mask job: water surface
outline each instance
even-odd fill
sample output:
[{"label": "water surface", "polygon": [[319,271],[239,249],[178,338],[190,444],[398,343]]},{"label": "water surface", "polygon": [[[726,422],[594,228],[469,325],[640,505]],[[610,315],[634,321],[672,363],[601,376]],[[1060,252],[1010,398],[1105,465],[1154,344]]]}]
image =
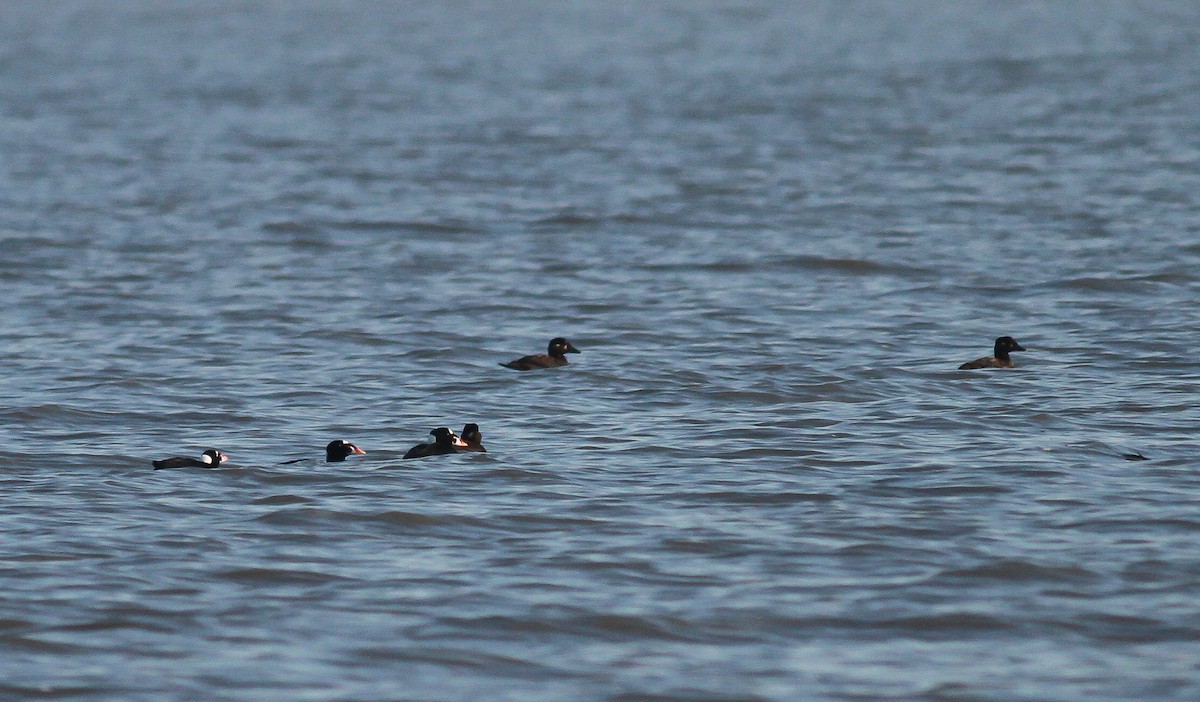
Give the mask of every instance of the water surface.
[{"label": "water surface", "polygon": [[[0,387],[0,692],[5,699],[240,700],[1195,700],[1200,693],[1196,477],[1200,234],[1199,14],[1190,3],[782,2],[543,3],[189,2],[8,2],[0,26],[0,319],[5,369]],[[400,461],[432,426],[481,424],[489,453]],[[567,368],[522,375],[497,366],[565,335],[583,350]],[[149,460],[216,446],[234,457],[222,470],[150,471]],[[1028,347],[1013,371],[958,372],[1006,333]],[[370,452],[338,466],[319,463],[323,444],[343,436]]]}]

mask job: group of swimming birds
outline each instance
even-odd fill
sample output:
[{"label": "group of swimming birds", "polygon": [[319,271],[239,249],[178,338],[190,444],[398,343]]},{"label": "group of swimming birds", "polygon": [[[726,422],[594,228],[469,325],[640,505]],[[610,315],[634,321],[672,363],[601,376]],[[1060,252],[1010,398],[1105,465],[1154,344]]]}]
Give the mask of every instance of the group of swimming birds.
[{"label": "group of swimming birds", "polygon": [[[460,435],[445,427],[439,427],[428,432],[434,440],[413,446],[402,458],[408,459],[465,452],[487,452],[482,443],[482,434],[477,424],[468,422]],[[546,354],[528,355],[499,365],[520,371],[525,371],[563,366],[569,364],[565,354],[581,352],[565,338],[557,337],[549,342]],[[213,468],[230,459],[229,455],[217,449],[207,449],[199,459],[179,456],[151,462],[154,469],[165,469],[195,467]],[[325,463],[344,462],[349,455],[365,455],[365,450],[350,442],[338,438],[326,446]],[[280,465],[299,463],[307,459],[297,459],[282,462]]]},{"label": "group of swimming birds", "polygon": [[[477,424],[469,423],[464,426],[461,436],[445,426],[430,430],[433,441],[414,445],[402,458],[408,459],[465,452],[487,452],[482,443],[482,435]],[[566,338],[556,337],[549,342],[547,353],[525,356],[499,365],[520,371],[559,367],[568,364],[565,353],[581,353]],[[1010,368],[1016,366],[1009,355],[1012,351],[1026,351],[1013,337],[1003,336],[996,339],[992,356],[984,357],[959,365],[959,371],[988,368]],[[189,457],[174,457],[151,462],[155,469],[194,467],[214,468],[231,458],[218,449],[208,449],[197,459]],[[367,452],[351,442],[339,439],[331,442],[326,446],[325,463],[344,462],[349,455],[362,455]],[[298,463],[306,459],[281,462],[281,465]]]}]

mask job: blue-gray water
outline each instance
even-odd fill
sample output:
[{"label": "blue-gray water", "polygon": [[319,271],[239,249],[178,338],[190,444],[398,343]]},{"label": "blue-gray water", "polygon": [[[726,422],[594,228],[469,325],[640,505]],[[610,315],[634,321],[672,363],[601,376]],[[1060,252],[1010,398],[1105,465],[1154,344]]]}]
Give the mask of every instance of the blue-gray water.
[{"label": "blue-gray water", "polygon": [[[1200,242],[1200,10],[1191,2],[323,2],[21,1],[0,10],[0,699],[163,700],[1189,700],[1200,698],[1200,476],[1196,475]],[[480,423],[490,453],[399,461],[432,427]],[[521,375],[495,364],[543,348],[557,334],[582,348],[568,368]],[[227,469],[151,471],[149,460],[216,446],[234,456]],[[1005,333],[1027,346],[1013,371],[958,372]],[[341,465],[277,466],[341,436],[370,452]]]}]

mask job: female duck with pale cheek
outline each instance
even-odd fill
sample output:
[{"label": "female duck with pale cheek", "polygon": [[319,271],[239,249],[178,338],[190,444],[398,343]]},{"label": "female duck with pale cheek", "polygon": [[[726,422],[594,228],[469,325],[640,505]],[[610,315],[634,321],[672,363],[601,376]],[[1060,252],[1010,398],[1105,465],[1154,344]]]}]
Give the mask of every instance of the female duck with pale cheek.
[{"label": "female duck with pale cheek", "polygon": [[216,449],[210,449],[203,452],[200,459],[196,459],[188,457],[174,457],[151,462],[154,470],[190,467],[201,467],[214,468],[219,466],[223,461],[227,461],[230,457],[226,454]]},{"label": "female duck with pale cheek", "polygon": [[522,371],[563,366],[569,364],[564,354],[571,353],[581,353],[566,338],[558,337],[551,340],[548,345],[547,353],[525,356],[500,365],[517,370]]},{"label": "female duck with pale cheek", "polygon": [[460,439],[462,445],[457,447],[458,450],[464,452],[487,452],[482,443],[482,435],[477,424],[469,423],[464,426]]},{"label": "female duck with pale cheek", "polygon": [[990,368],[1011,368],[1016,366],[1009,354],[1013,351],[1025,351],[1026,349],[1010,336],[1002,336],[995,340],[993,357],[984,357],[959,365],[959,370]]}]

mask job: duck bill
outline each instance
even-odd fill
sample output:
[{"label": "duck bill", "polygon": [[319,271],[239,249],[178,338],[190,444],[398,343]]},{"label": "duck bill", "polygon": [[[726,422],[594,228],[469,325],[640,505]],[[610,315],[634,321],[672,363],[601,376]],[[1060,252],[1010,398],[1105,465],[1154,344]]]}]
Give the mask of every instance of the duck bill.
[{"label": "duck bill", "polygon": [[355,445],[351,445],[352,453],[356,455],[364,455],[368,452]]},{"label": "duck bill", "polygon": [[565,350],[565,353],[577,353],[575,354],[581,353],[577,348],[572,345],[568,344]]},{"label": "duck bill", "polygon": [[1026,351],[1025,347],[1024,347],[1019,344],[1014,344],[1013,350],[1016,351]]}]

